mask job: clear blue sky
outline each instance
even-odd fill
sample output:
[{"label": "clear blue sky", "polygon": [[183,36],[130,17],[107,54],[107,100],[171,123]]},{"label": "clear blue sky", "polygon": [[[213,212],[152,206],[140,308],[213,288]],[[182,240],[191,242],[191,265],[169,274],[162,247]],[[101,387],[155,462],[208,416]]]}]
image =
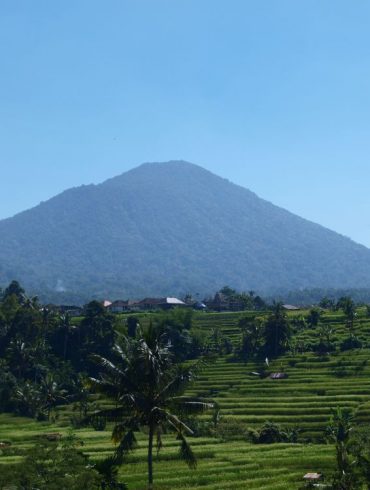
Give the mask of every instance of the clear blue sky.
[{"label": "clear blue sky", "polygon": [[146,161],[189,160],[252,190],[262,197],[370,246],[370,2],[366,0],[264,0],[65,0],[58,2],[47,0],[1,0],[0,8],[0,218],[4,218],[38,203],[69,187],[102,181]]}]

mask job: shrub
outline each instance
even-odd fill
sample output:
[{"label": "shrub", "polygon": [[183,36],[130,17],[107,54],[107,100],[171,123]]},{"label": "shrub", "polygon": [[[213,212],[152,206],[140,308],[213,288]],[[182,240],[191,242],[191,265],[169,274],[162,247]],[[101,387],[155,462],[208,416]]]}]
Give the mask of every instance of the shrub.
[{"label": "shrub", "polygon": [[332,352],[336,350],[336,347],[334,343],[333,342],[321,341],[318,343],[313,345],[312,348],[313,351],[319,354],[325,354],[328,352]]},{"label": "shrub", "polygon": [[106,423],[107,423],[106,419],[103,417],[96,416],[91,419],[91,425],[95,430],[96,431],[104,431],[106,427]]},{"label": "shrub", "polygon": [[265,423],[258,432],[258,439],[256,442],[265,444],[282,442],[287,440],[287,435],[285,431],[283,431],[279,425],[269,421],[266,421]]},{"label": "shrub", "polygon": [[193,418],[184,419],[184,421],[189,428],[193,431],[195,437],[215,437],[216,431],[215,425],[212,421],[208,420],[200,419],[195,417],[191,417]]},{"label": "shrub", "polygon": [[255,443],[260,444],[266,444],[286,442],[296,443],[298,441],[298,437],[300,429],[296,427],[284,428],[279,425],[275,423],[270,421],[266,421],[262,427],[258,431],[249,429],[248,436],[249,440]]},{"label": "shrub", "polygon": [[[8,488],[50,490],[59,490],[65,488],[72,490],[78,490],[82,488],[95,489],[97,490],[101,488],[101,478],[89,461],[87,456],[83,454],[79,448],[80,442],[75,439],[72,434],[60,441],[49,441],[43,438],[39,440],[35,446],[21,451],[19,455],[23,456],[22,464],[16,463],[3,465],[0,474],[0,488]],[[10,487],[8,482],[12,482],[12,486]]]},{"label": "shrub", "polygon": [[70,426],[74,429],[79,429],[87,426],[88,424],[86,420],[77,415],[73,414],[70,418],[69,420],[70,422]]},{"label": "shrub", "polygon": [[360,348],[362,348],[362,342],[356,337],[352,336],[343,340],[340,345],[340,349],[341,351],[345,351]]}]

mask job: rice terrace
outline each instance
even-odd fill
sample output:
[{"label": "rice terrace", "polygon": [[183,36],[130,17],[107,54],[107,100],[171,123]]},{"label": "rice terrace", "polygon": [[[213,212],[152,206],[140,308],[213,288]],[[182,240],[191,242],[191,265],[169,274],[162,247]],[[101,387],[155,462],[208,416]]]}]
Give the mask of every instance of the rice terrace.
[{"label": "rice terrace", "polygon": [[0,0],[0,490],[370,490],[370,21],[370,1],[323,0],[78,0],[54,1]]},{"label": "rice terrace", "polygon": [[[173,437],[174,427],[167,426],[160,435],[161,445],[153,453],[154,489],[297,489],[320,485],[326,488],[368,488],[362,469],[354,462],[360,458],[365,467],[369,457],[367,433],[370,420],[370,367],[368,362],[370,350],[370,311],[366,306],[355,307],[350,298],[343,298],[335,305],[333,301],[324,307],[283,311],[280,304],[261,310],[213,312],[173,309],[166,312],[154,311],[109,315],[101,309],[69,320],[76,330],[83,328],[84,320],[89,317],[90,329],[94,321],[112,320],[119,335],[132,335],[132,323],[140,331],[149,331],[160,325],[171,327],[171,336],[175,327],[185,336],[189,334],[197,344],[183,364],[190,365],[199,354],[204,361],[181,397],[185,400],[200,400],[210,406],[194,418],[191,412],[184,415],[184,426],[190,429],[186,438],[196,462],[188,467],[179,457],[180,437]],[[83,396],[71,394],[69,404],[67,393],[63,393],[63,382],[56,373],[47,393],[51,402],[39,400],[24,383],[6,403],[6,385],[10,386],[11,354],[6,354],[10,367],[1,380],[2,405],[9,404],[18,415],[3,412],[0,416],[0,463],[4,469],[15,468],[31,457],[33,447],[44,444],[44,449],[57,446],[72,437],[77,441],[73,448],[87,457],[90,465],[99,469],[96,483],[90,483],[92,489],[106,481],[101,488],[125,488],[136,490],[147,488],[148,432],[144,426],[136,435],[136,441],[114,464],[116,474],[111,482],[104,480],[106,473],[98,467],[104,461],[111,461],[122,441],[112,442],[112,429],[117,421],[108,418],[113,406],[109,399],[92,391]],[[281,315],[290,330],[289,338],[277,355],[258,355],[258,345],[263,346],[262,330],[275,315]],[[340,424],[357,435],[351,446],[341,447],[345,452],[345,464],[354,466],[346,475],[352,479],[342,487],[332,486],[338,472],[338,426]],[[0,489],[33,488],[33,486],[9,486],[9,472],[0,471]],[[47,327],[57,329],[65,335],[65,327],[50,313]],[[27,359],[23,369],[32,369],[32,361]],[[2,310],[6,312],[10,298],[3,301]],[[17,306],[24,314],[29,305]],[[174,347],[179,341],[176,336],[172,338]],[[28,410],[33,416],[21,416]],[[63,354],[68,358],[68,344]],[[37,376],[46,381],[41,372]],[[346,414],[352,414],[346,423]],[[39,488],[55,488],[51,485]]]}]

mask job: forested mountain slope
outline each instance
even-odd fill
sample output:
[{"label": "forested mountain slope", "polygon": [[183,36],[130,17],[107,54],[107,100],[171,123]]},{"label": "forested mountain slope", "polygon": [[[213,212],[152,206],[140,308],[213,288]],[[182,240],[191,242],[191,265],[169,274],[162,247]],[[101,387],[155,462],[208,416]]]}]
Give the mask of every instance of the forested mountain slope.
[{"label": "forested mountain slope", "polygon": [[91,185],[70,189],[32,209],[0,222],[0,285],[16,279],[45,298],[67,300],[78,299],[77,295],[82,293],[85,297],[139,297],[149,295],[179,294],[188,291],[206,294],[228,284],[238,289],[254,289],[260,291],[282,288],[295,289],[307,287],[370,287],[370,250],[338,234],[299,217],[260,198],[249,191],[188,162],[147,163],[99,185]]}]

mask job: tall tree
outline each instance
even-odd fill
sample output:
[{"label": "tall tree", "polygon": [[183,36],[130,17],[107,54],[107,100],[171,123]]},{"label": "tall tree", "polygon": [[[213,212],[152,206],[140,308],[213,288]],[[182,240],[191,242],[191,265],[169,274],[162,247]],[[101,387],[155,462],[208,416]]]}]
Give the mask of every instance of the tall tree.
[{"label": "tall tree", "polygon": [[265,336],[265,346],[264,346],[266,355],[275,356],[279,355],[287,348],[289,339],[291,335],[291,331],[287,316],[282,304],[280,303],[275,303],[272,312],[266,321],[264,334]]},{"label": "tall tree", "polygon": [[309,313],[307,317],[307,323],[309,324],[311,328],[313,328],[317,326],[320,320],[321,315],[320,310],[316,308],[312,308],[309,312]]},{"label": "tall tree", "polygon": [[24,302],[26,298],[25,294],[25,290],[21,287],[18,281],[14,280],[8,285],[8,286],[5,290],[3,296],[3,300],[4,300],[11,296],[15,296],[21,304],[22,303]]},{"label": "tall tree", "polygon": [[79,335],[80,349],[79,358],[76,362],[78,367],[86,369],[86,365],[90,374],[96,375],[96,366],[90,362],[90,357],[92,353],[98,354],[103,357],[108,356],[112,350],[115,341],[116,333],[114,326],[114,318],[104,307],[99,301],[92,301],[86,306],[84,319],[81,322],[78,333]]},{"label": "tall tree", "polygon": [[244,317],[240,319],[238,325],[241,331],[240,355],[245,359],[253,356],[257,354],[261,345],[261,342],[263,338],[263,328],[261,320],[257,318]]},{"label": "tall tree", "polygon": [[342,409],[338,407],[333,412],[328,429],[327,430],[330,438],[335,443],[337,468],[333,480],[333,490],[354,490],[360,488],[358,485],[359,483],[358,477],[355,471],[357,461],[351,458],[349,446],[351,433],[352,434],[354,418],[350,410]]},{"label": "tall tree", "polygon": [[337,308],[341,308],[346,318],[346,323],[352,335],[354,334],[354,322],[356,315],[356,307],[354,301],[349,297],[343,297],[339,299],[337,304]]},{"label": "tall tree", "polygon": [[97,391],[114,400],[116,408],[100,411],[96,416],[103,416],[114,421],[114,426],[112,438],[118,445],[115,457],[117,462],[122,462],[127,452],[132,450],[137,446],[135,431],[146,427],[148,435],[148,451],[147,456],[148,478],[148,489],[153,489],[153,447],[155,437],[157,451],[161,450],[162,442],[161,435],[166,428],[170,428],[175,434],[180,443],[180,457],[193,469],[196,465],[196,459],[184,434],[193,432],[180,417],[184,415],[195,414],[213,407],[212,403],[207,403],[199,398],[183,396],[184,390],[189,383],[194,379],[196,366],[186,368],[174,363],[174,359],[167,344],[163,343],[163,339],[151,327],[146,335],[142,335],[136,339],[126,339],[123,346],[115,346],[115,359],[111,360],[96,355],[94,357],[101,371],[100,379],[90,378],[90,384]]}]

